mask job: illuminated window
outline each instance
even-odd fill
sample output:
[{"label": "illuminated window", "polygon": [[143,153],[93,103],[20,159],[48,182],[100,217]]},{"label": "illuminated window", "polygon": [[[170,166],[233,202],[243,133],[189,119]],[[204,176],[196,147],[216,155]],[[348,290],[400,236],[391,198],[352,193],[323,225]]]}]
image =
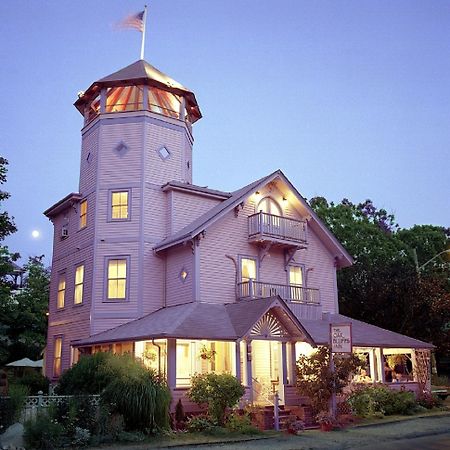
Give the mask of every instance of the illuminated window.
[{"label": "illuminated window", "polygon": [[80,204],[80,229],[81,229],[87,226],[87,206],[88,208],[87,200],[83,200]]},{"label": "illuminated window", "polygon": [[181,281],[185,282],[188,276],[188,272],[183,268],[180,273],[179,275],[181,280]]},{"label": "illuminated window", "polygon": [[81,304],[83,301],[83,296],[84,274],[84,265],[80,265],[76,267],[75,278],[74,300],[74,304]]},{"label": "illuminated window", "polygon": [[300,266],[289,266],[289,284],[294,285],[303,285],[303,268]]},{"label": "illuminated window", "polygon": [[282,215],[281,209],[277,202],[270,197],[264,197],[259,203],[257,209],[258,212],[262,212],[268,214],[280,216]]},{"label": "illuminated window", "polygon": [[210,372],[219,373],[229,373],[236,374],[235,346],[235,342],[211,341],[199,341],[177,340],[176,357],[176,382],[177,386],[185,386],[190,384],[191,377],[195,374],[210,373]]},{"label": "illuminated window", "polygon": [[256,259],[254,258],[243,258],[245,257],[241,258],[241,280],[242,282],[246,282],[250,280],[256,280],[257,276],[256,277],[257,271],[257,266]]},{"label": "illuminated window", "polygon": [[107,276],[107,299],[111,300],[118,299],[122,300],[126,298],[126,290],[127,268],[127,259],[111,259],[108,261]]},{"label": "illuminated window", "polygon": [[53,372],[53,376],[56,377],[60,376],[61,372],[61,367],[62,345],[62,337],[55,337],[54,344],[54,351]]},{"label": "illuminated window", "polygon": [[119,191],[111,193],[111,220],[124,220],[129,218],[129,191]]},{"label": "illuminated window", "polygon": [[307,295],[307,291],[303,289],[304,281],[304,275],[302,266],[289,266],[288,270],[290,298],[291,300],[302,301],[308,301]]},{"label": "illuminated window", "polygon": [[64,274],[60,274],[58,282],[57,304],[57,308],[63,308],[65,305],[65,299],[66,281],[66,277],[65,272]]}]

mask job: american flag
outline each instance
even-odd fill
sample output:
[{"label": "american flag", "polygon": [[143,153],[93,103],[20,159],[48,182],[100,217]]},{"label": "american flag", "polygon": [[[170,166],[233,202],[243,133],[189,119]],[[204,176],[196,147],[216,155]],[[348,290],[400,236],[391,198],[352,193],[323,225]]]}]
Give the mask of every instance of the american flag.
[{"label": "american flag", "polygon": [[119,28],[132,28],[142,32],[144,31],[144,15],[145,11],[141,11],[141,12],[134,14],[128,16],[121,21],[118,25]]}]

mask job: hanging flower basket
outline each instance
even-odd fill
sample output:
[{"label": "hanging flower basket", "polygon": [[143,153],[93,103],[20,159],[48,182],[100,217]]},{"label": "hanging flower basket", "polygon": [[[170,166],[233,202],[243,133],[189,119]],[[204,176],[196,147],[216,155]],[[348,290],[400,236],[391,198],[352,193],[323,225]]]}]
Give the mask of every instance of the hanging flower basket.
[{"label": "hanging flower basket", "polygon": [[211,349],[208,349],[204,344],[200,350],[200,358],[204,360],[209,360],[213,359],[216,353],[216,351]]}]

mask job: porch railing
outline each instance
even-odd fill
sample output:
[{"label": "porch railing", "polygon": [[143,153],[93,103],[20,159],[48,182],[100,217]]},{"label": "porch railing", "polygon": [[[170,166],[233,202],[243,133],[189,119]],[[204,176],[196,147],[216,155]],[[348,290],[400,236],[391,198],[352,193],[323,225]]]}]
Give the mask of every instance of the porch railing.
[{"label": "porch railing", "polygon": [[320,304],[319,289],[312,288],[308,288],[298,285],[287,285],[263,282],[250,279],[250,280],[238,283],[237,286],[237,295],[239,299],[265,298],[279,295],[282,299],[290,302],[294,302],[314,304]]},{"label": "porch railing", "polygon": [[302,243],[307,243],[307,225],[306,221],[301,221],[267,213],[259,212],[248,217],[248,228],[249,238],[260,236],[264,236],[283,240],[287,240]]}]

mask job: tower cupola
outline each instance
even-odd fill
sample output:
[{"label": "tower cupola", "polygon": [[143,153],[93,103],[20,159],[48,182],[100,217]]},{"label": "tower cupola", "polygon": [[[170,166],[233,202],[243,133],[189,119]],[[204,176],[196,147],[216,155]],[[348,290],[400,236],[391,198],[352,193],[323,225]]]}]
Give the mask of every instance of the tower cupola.
[{"label": "tower cupola", "polygon": [[102,113],[117,113],[135,111],[148,111],[175,119],[185,121],[189,127],[202,117],[194,93],[182,85],[154,67],[144,60],[139,60],[134,63],[93,83],[86,91],[79,94],[79,98],[74,104],[83,116],[86,125]]}]

